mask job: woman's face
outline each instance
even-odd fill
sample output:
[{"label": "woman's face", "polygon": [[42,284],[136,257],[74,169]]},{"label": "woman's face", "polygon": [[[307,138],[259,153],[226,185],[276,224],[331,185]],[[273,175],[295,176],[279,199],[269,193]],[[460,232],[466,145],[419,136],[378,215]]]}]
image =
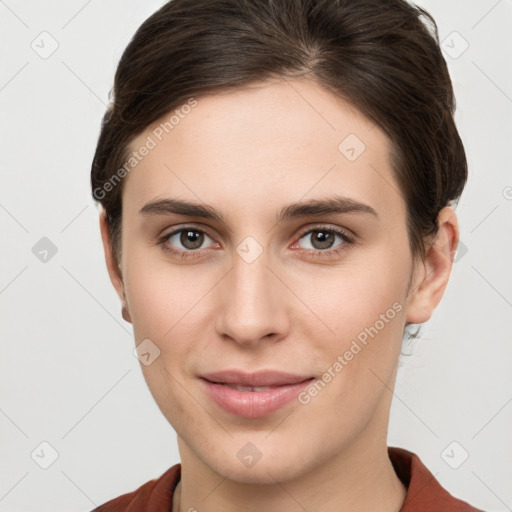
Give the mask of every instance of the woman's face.
[{"label": "woman's face", "polygon": [[[167,134],[160,126],[170,115],[150,127],[130,145],[133,151],[156,144],[127,176],[123,194],[121,284],[118,291],[125,296],[137,346],[144,341],[140,368],[160,409],[177,433],[181,456],[239,482],[283,481],[330,462],[338,455],[360,452],[365,447],[385,444],[390,402],[406,322],[417,322],[419,315],[411,301],[417,282],[406,229],[406,207],[390,166],[390,143],[383,131],[315,82],[297,80],[267,82],[232,92],[197,98],[195,106],[181,110]],[[225,384],[208,384],[201,376],[230,369],[249,373],[272,369],[312,381],[292,388],[265,391],[235,391]],[[169,200],[191,203],[220,217],[173,213]],[[285,402],[276,402],[276,396],[284,389]]]}]

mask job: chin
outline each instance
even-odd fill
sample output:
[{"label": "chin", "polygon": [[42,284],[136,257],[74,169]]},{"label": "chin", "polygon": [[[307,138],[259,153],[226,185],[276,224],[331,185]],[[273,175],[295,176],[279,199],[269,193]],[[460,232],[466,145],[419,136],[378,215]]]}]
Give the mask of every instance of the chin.
[{"label": "chin", "polygon": [[203,462],[220,475],[232,481],[240,483],[274,484],[278,482],[285,482],[298,477],[308,469],[304,465],[303,454],[292,450],[278,453],[280,451],[271,445],[260,451],[256,449],[257,440],[254,446],[249,443],[241,443],[242,448],[238,448],[240,444],[236,443],[236,449],[229,446],[224,454],[219,458],[212,460],[203,457]]},{"label": "chin", "polygon": [[299,476],[297,472],[297,468],[293,467],[293,463],[289,462],[282,465],[278,464],[274,461],[268,461],[265,464],[261,459],[257,464],[252,467],[240,467],[241,465],[236,463],[230,464],[222,464],[218,467],[213,468],[217,473],[234,482],[252,484],[274,484],[277,482],[285,482]]}]

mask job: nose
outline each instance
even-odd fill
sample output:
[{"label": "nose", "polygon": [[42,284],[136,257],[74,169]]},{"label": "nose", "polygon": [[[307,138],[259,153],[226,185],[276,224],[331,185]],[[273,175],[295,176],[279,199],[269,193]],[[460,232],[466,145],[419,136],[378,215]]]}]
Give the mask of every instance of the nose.
[{"label": "nose", "polygon": [[289,316],[287,312],[287,300],[290,300],[290,292],[269,265],[269,260],[264,252],[253,261],[247,260],[237,254],[234,258],[233,267],[219,285],[218,290],[220,294],[216,325],[217,331],[221,337],[230,339],[242,346],[254,346],[260,344],[264,340],[271,339],[275,341],[286,337],[289,329]]}]

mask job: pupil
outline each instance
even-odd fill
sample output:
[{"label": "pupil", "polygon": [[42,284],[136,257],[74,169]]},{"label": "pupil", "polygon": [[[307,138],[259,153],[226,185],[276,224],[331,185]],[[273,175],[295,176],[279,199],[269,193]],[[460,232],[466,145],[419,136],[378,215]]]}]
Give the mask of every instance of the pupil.
[{"label": "pupil", "polygon": [[315,242],[319,242],[320,244],[320,248],[322,249],[329,248],[332,242],[333,241],[329,239],[332,238],[332,233],[325,232],[321,231],[318,231],[316,236],[315,238]]},{"label": "pupil", "polygon": [[181,242],[184,246],[188,248],[193,249],[200,247],[202,242],[202,238],[203,234],[200,234],[196,231],[187,231],[182,233]]}]

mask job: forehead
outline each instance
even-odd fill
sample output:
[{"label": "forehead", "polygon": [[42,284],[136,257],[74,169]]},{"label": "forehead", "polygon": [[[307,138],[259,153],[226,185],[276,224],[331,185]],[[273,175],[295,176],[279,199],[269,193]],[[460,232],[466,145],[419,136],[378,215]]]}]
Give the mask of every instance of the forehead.
[{"label": "forehead", "polygon": [[144,145],[151,148],[127,176],[123,198],[129,208],[140,209],[147,201],[160,197],[180,197],[217,205],[228,210],[232,207],[239,213],[255,214],[255,206],[278,209],[282,203],[325,196],[334,193],[372,204],[374,208],[400,213],[404,206],[390,163],[390,140],[380,128],[343,100],[315,82],[301,79],[288,79],[262,82],[243,88],[196,98],[191,107],[177,108],[150,126],[131,143],[130,149],[137,152]]}]

